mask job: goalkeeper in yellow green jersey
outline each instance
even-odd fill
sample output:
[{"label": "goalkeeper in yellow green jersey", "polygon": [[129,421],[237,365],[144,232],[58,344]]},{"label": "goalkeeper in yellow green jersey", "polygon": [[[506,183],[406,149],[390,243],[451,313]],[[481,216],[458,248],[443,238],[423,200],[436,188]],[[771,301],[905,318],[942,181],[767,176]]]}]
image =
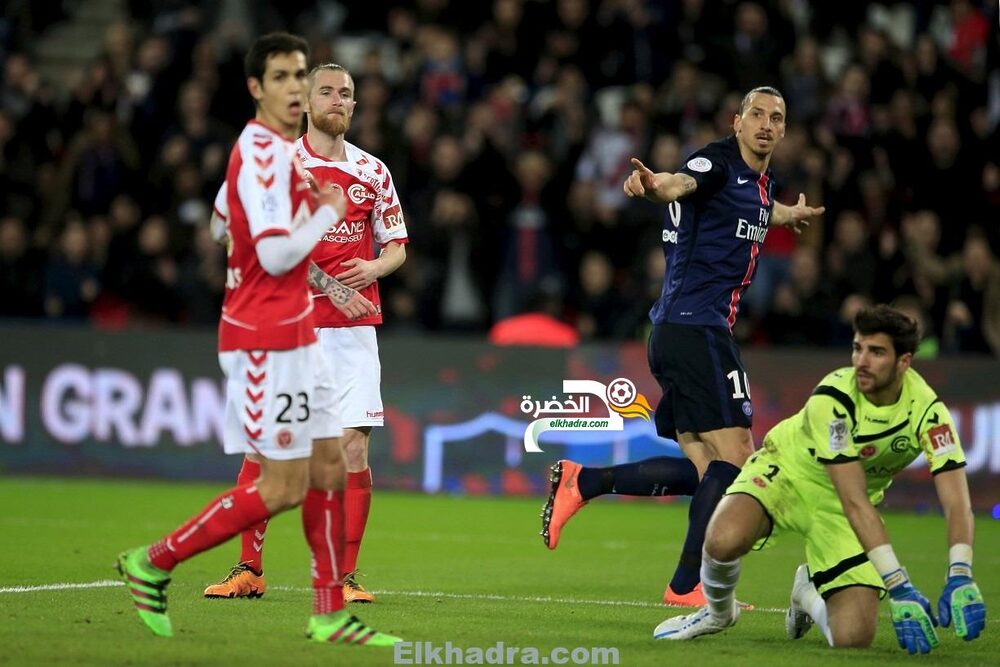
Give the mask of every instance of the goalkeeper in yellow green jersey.
[{"label": "goalkeeper in yellow green jersey", "polygon": [[[901,647],[912,653],[927,653],[939,644],[934,626],[953,627],[958,636],[972,641],[985,629],[985,604],[972,576],[974,526],[965,471],[965,459],[949,411],[925,380],[909,366],[920,335],[916,324],[900,312],[882,305],[860,311],[854,321],[852,367],[837,370],[822,379],[800,412],[775,426],[732,484],[710,520],[700,573],[707,605],[692,614],[668,618],[653,631],[656,639],[690,639],[734,626],[740,613],[734,595],[742,556],[785,531],[805,537],[807,562],[796,571],[785,628],[790,637],[798,639],[815,623],[833,647],[868,647],[875,637],[879,600],[888,592],[893,626]],[[922,453],[926,457],[947,522],[950,564],[936,611],[910,581],[892,549],[885,527],[876,509],[892,479]]]}]

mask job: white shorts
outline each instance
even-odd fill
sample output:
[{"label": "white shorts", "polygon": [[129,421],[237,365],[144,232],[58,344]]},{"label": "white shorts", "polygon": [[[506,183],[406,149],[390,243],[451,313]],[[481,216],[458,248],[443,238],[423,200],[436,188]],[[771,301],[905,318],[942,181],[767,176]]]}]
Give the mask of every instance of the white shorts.
[{"label": "white shorts", "polygon": [[276,460],[289,460],[311,457],[313,439],[341,436],[330,370],[317,344],[289,350],[231,351],[219,352],[219,362],[226,379],[226,399],[223,446],[227,454],[252,453]]},{"label": "white shorts", "polygon": [[315,329],[320,346],[330,366],[342,427],[383,426],[383,405],[380,390],[381,373],[376,335],[374,326],[357,326],[353,327],[336,327]]}]

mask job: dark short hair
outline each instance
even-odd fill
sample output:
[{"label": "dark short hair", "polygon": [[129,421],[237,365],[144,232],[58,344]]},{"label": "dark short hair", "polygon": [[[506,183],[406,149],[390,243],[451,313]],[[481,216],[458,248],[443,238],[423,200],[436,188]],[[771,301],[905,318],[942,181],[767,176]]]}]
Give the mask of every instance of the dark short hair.
[{"label": "dark short hair", "polygon": [[750,100],[751,96],[757,93],[762,93],[776,97],[784,101],[784,98],[782,94],[777,88],[769,86],[760,86],[752,89],[745,94],[742,99],[739,106],[739,115],[743,114]]},{"label": "dark short hair", "polygon": [[256,78],[263,82],[267,59],[273,55],[299,52],[303,53],[308,60],[309,52],[309,46],[306,40],[286,32],[273,32],[260,37],[253,43],[244,60],[244,69],[246,78]]},{"label": "dark short hair", "polygon": [[853,327],[855,332],[865,336],[883,333],[890,337],[897,356],[915,352],[920,339],[920,331],[919,324],[902,312],[884,304],[865,308],[859,311],[854,318]]}]

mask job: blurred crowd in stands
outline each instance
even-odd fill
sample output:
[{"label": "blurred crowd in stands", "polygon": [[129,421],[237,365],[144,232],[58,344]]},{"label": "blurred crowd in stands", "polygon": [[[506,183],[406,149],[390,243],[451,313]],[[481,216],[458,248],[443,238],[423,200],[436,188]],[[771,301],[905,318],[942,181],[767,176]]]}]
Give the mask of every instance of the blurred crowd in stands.
[{"label": "blurred crowd in stands", "polygon": [[358,105],[347,139],[387,162],[403,200],[411,241],[407,263],[382,286],[387,331],[484,332],[496,321],[528,310],[545,311],[575,327],[583,340],[645,340],[648,311],[662,284],[661,207],[625,198],[621,187],[635,155],[656,170],[675,171],[691,151],[728,133],[742,92],[756,85],[776,85],[786,96],[789,126],[773,161],[780,200],[793,203],[801,193],[826,208],[825,218],[799,237],[774,228],[767,237],[755,283],[745,297],[736,335],[752,344],[844,345],[854,311],[869,302],[893,302],[922,319],[927,333],[923,355],[956,351],[1000,354],[1000,50],[996,1],[969,0],[862,3],[797,0],[432,0],[122,1],[122,17],[107,28],[100,56],[49,78],[40,75],[34,46],[85,2],[42,3],[10,0],[0,21],[0,316],[82,320],[109,327],[155,323],[215,324],[225,278],[224,254],[210,239],[206,225],[232,142],[252,112],[241,61],[255,35],[284,28],[309,38],[313,63],[339,61],[354,72]]}]

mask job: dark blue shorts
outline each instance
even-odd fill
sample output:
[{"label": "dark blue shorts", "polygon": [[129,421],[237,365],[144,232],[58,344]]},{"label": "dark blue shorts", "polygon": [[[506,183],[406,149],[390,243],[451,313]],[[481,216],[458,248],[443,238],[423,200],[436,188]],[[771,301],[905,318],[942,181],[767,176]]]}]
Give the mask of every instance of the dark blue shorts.
[{"label": "dark blue shorts", "polygon": [[655,410],[656,429],[660,436],[675,439],[678,432],[701,433],[727,427],[751,427],[753,412],[748,377],[742,363],[738,347],[729,330],[723,327],[664,323],[653,326],[648,345],[648,360],[651,371],[664,392]]}]

